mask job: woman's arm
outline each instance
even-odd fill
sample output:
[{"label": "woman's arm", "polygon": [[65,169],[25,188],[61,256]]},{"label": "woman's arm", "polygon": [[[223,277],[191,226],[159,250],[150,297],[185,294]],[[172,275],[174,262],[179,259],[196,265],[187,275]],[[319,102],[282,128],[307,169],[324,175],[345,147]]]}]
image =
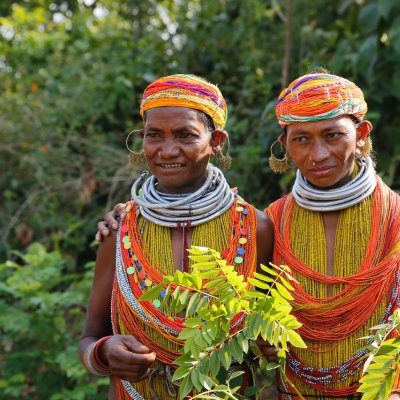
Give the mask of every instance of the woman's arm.
[{"label": "woman's arm", "polygon": [[260,271],[259,264],[268,265],[272,260],[274,240],[274,234],[272,221],[270,219],[266,214],[259,210],[255,210],[257,211],[257,270]]},{"label": "woman's arm", "polygon": [[[137,341],[132,335],[113,335],[111,323],[111,299],[115,270],[116,233],[112,230],[109,236],[104,238],[97,253],[95,273],[84,326],[80,341],[80,355],[83,363],[92,372],[97,369],[100,373],[106,371],[121,378],[136,381],[145,378],[149,372],[148,368],[155,359],[155,353],[150,352],[148,348]],[[105,340],[107,336],[111,337]]]},{"label": "woman's arm", "polygon": [[[258,210],[257,211],[257,253],[258,257],[257,264],[257,271],[264,274],[266,273],[260,269],[260,264],[268,265],[272,261],[274,241],[274,233],[272,221],[270,219],[266,214]],[[277,354],[279,349],[271,345],[260,337],[259,337],[256,342],[261,353],[271,362],[277,362]]]}]

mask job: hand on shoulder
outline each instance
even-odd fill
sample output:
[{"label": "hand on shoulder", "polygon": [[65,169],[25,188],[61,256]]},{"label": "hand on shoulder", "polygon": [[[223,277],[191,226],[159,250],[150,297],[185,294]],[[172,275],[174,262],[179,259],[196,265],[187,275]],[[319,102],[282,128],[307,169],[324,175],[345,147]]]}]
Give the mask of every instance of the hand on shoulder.
[{"label": "hand on shoulder", "polygon": [[95,241],[101,242],[103,239],[111,234],[112,230],[117,230],[118,226],[118,219],[124,218],[126,205],[125,203],[119,203],[114,206],[113,210],[106,213],[103,220],[97,223],[97,232],[95,236]]}]

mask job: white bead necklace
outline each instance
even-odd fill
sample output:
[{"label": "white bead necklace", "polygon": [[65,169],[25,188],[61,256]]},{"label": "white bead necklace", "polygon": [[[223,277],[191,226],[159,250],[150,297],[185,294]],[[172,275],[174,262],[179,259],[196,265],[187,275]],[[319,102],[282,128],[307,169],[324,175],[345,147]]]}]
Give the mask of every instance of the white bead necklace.
[{"label": "white bead necklace", "polygon": [[[134,183],[131,190],[132,199],[139,205],[141,214],[147,219],[161,226],[172,227],[184,226],[189,223],[192,227],[211,220],[221,215],[231,207],[234,201],[234,196],[222,172],[216,167],[209,163],[208,170],[208,175],[206,180],[200,188],[194,192],[181,194],[171,194],[159,192],[156,187],[157,185],[157,178],[149,175],[147,171],[142,174]],[[142,185],[140,192],[138,194],[140,185]]]},{"label": "white bead necklace", "polygon": [[311,186],[298,169],[295,182],[292,189],[292,193],[298,205],[309,210],[323,212],[335,211],[347,208],[359,203],[371,195],[375,188],[376,184],[376,176],[372,158],[368,157],[361,159],[356,159],[360,166],[360,170],[356,176],[348,183],[340,187],[332,189],[324,190]]}]

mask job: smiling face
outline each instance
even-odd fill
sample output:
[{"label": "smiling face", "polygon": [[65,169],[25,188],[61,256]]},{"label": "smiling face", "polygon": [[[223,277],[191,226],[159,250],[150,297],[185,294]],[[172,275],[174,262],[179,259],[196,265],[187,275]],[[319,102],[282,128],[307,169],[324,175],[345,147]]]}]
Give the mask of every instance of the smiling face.
[{"label": "smiling face", "polygon": [[346,183],[350,180],[353,169],[356,149],[363,146],[364,140],[372,128],[372,125],[367,121],[362,121],[358,129],[351,117],[345,116],[338,118],[325,120],[314,122],[304,122],[294,123],[287,126],[286,131],[280,138],[281,142],[285,145],[290,156],[305,178],[313,185],[322,188],[338,187]]},{"label": "smiling face", "polygon": [[211,132],[207,129],[196,110],[183,107],[158,107],[146,111],[144,123],[143,146],[150,172],[158,179],[160,192],[169,193],[186,193],[193,192],[203,184],[206,179],[208,162],[214,147]]}]

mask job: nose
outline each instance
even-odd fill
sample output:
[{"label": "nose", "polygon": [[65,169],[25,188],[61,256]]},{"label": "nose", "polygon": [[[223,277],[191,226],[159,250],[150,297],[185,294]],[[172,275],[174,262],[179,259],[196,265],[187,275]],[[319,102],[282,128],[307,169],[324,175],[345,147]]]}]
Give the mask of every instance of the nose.
[{"label": "nose", "polygon": [[316,140],[313,144],[310,149],[310,160],[314,161],[316,163],[322,162],[328,158],[330,153],[329,154],[329,149],[327,145],[322,141]]},{"label": "nose", "polygon": [[160,148],[157,153],[160,158],[165,159],[170,159],[174,158],[178,156],[180,152],[180,149],[177,142],[175,140],[171,139],[172,140],[166,140],[161,144]]}]

